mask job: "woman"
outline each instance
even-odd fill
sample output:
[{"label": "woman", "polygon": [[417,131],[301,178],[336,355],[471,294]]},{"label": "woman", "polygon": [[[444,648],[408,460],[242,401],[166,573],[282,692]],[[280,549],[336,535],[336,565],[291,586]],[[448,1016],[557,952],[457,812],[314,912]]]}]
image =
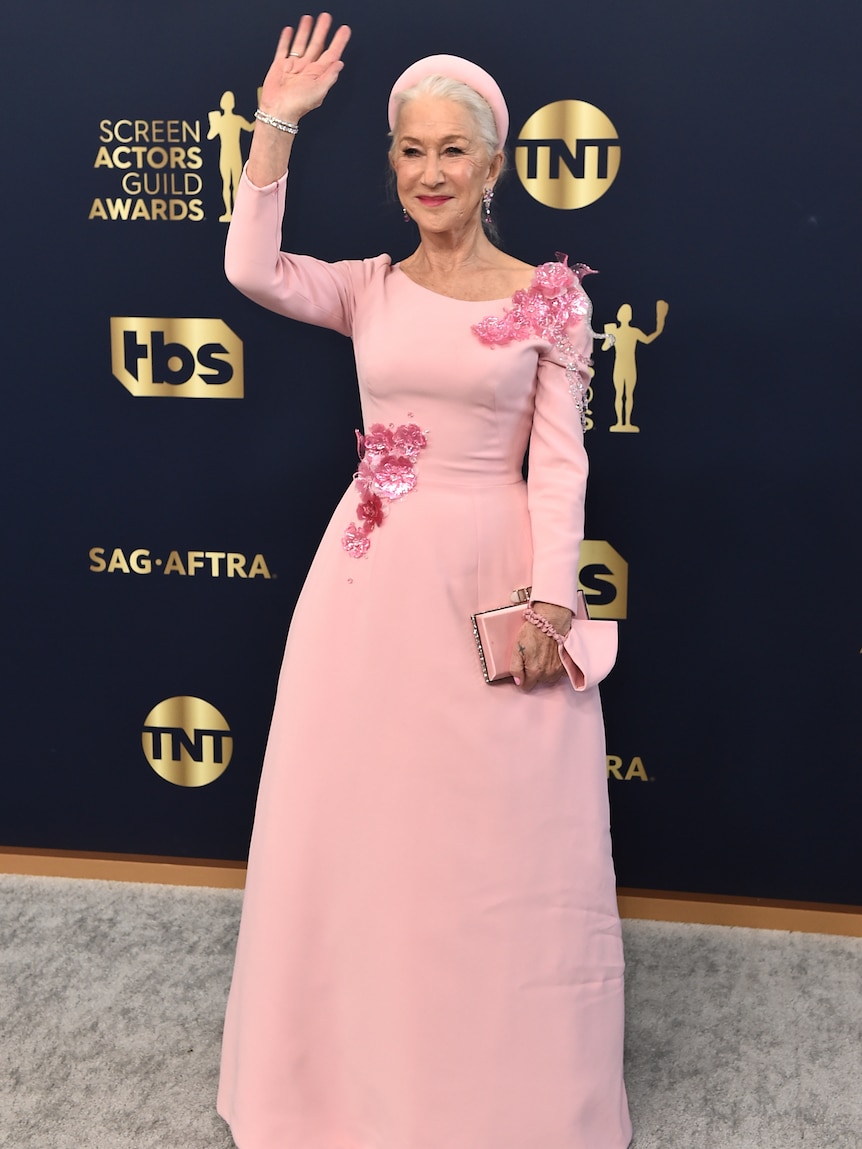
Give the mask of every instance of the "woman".
[{"label": "woman", "polygon": [[[331,264],[279,252],[287,166],[298,125],[336,83],[349,33],[324,15],[284,30],[263,87],[251,152],[235,208],[225,257],[228,276],[245,294],[273,310],[350,335],[354,341],[365,428],[357,474],[324,535],[292,620],[258,801],[236,965],[226,1020],[219,1107],[241,1149],[624,1149],[631,1136],[622,1077],[622,955],[610,849],[602,719],[595,685],[574,691],[563,673],[559,644],[575,608],[586,469],[579,405],[592,341],[587,300],[575,275],[561,262],[534,269],[497,250],[484,235],[482,217],[502,166],[508,116],[501,92],[488,73],[454,56],[418,61],[395,84],[390,102],[391,158],[400,203],[420,230],[417,250],[394,266],[388,256]],[[525,623],[514,646],[509,682],[485,685],[472,635],[470,614],[506,604],[515,589],[532,585],[537,623]],[[520,472],[529,443],[529,485]]]}]

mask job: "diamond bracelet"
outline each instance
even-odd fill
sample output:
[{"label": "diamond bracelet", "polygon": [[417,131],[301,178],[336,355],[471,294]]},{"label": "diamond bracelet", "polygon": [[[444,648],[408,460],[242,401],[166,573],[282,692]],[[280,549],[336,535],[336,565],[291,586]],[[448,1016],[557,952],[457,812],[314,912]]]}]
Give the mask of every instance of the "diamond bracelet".
[{"label": "diamond bracelet", "polygon": [[299,129],[298,125],[285,120],[284,121],[264,112],[259,108],[254,112],[254,118],[275,128],[280,131],[295,135],[298,133]]}]

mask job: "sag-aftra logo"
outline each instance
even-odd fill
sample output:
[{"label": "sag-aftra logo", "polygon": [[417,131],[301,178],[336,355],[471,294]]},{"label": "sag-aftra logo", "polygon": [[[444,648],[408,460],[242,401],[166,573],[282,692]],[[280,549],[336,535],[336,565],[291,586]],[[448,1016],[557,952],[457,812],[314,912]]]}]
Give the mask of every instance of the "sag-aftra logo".
[{"label": "sag-aftra logo", "polygon": [[137,548],[126,551],[119,547],[111,548],[96,545],[89,550],[89,571],[96,574],[150,575],[154,574],[175,575],[190,577],[253,579],[261,576],[265,581],[273,578],[263,554],[258,552],[250,558],[243,553],[206,550],[170,551],[165,558],[154,554],[147,548]]}]

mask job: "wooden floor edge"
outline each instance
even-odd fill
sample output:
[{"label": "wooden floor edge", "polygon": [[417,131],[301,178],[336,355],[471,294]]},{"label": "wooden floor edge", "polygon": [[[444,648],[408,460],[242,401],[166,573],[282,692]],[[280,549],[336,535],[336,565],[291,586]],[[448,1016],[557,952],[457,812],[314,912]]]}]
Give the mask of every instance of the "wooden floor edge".
[{"label": "wooden floor edge", "polygon": [[[784,901],[626,888],[617,891],[621,918],[668,922],[730,926],[862,937],[862,907]],[[237,861],[159,857],[0,847],[0,874],[120,881],[243,890],[245,882],[245,864]]]},{"label": "wooden floor edge", "polygon": [[670,892],[630,891],[618,892],[619,915],[624,919],[695,924],[730,926],[855,937],[862,937],[862,907],[846,907],[820,906],[809,903],[774,902],[764,899],[749,900],[726,897],[719,899]]},{"label": "wooden floor edge", "polygon": [[124,856],[79,852],[20,850],[0,848],[0,874],[7,874],[116,881],[137,883],[236,889],[244,889],[246,868],[244,863],[202,859],[164,858],[145,856]]}]

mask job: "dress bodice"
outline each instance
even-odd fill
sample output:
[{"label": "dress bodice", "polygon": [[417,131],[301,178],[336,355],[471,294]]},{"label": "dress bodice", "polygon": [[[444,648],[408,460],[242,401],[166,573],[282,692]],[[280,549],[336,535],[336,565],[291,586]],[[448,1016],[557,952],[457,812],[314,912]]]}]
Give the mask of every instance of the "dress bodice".
[{"label": "dress bodice", "polygon": [[519,483],[525,454],[529,452],[528,501],[532,535],[532,586],[541,601],[573,605],[577,599],[578,548],[582,537],[587,462],[583,440],[583,411],[592,341],[589,301],[579,284],[580,275],[562,260],[538,267],[531,289],[515,293],[511,301],[464,301],[437,294],[415,283],[386,256],[332,263],[279,251],[287,176],[266,188],[255,188],[244,174],[238,193],[226,251],[226,271],[232,283],[261,305],[292,318],[336,330],[353,339],[365,431],[377,424],[394,428],[416,423],[428,440],[415,462],[415,485],[440,483],[479,487]]}]

